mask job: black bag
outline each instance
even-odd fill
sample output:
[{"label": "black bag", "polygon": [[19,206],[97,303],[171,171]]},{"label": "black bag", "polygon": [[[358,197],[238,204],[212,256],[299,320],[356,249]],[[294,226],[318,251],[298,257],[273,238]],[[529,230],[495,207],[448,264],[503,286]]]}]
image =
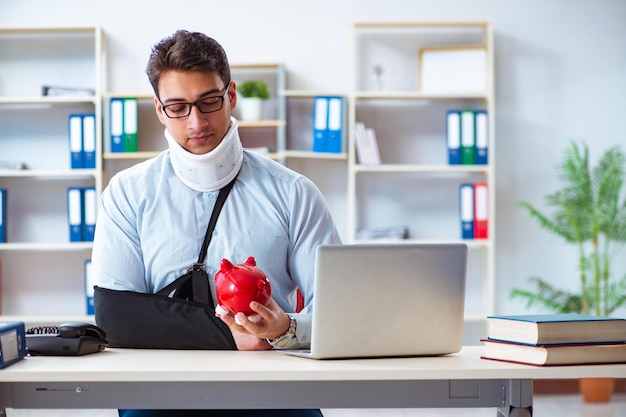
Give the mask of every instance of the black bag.
[{"label": "black bag", "polygon": [[208,274],[203,263],[219,213],[236,178],[220,191],[207,230],[197,263],[191,266],[186,274],[178,278],[155,294],[113,290],[95,286],[94,303],[96,323],[106,332],[109,347],[179,349],[236,350],[236,345],[228,326],[215,316],[215,308],[210,291]]}]

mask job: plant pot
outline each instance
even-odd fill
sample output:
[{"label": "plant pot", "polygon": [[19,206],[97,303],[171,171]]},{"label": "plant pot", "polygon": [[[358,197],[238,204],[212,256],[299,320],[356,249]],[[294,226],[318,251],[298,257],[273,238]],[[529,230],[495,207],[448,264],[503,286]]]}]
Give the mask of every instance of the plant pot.
[{"label": "plant pot", "polygon": [[240,119],[243,121],[256,121],[262,119],[263,109],[263,100],[259,98],[240,98],[239,103]]},{"label": "plant pot", "polygon": [[615,388],[615,378],[579,378],[579,388],[585,402],[597,403],[600,402],[606,402],[610,401]]}]

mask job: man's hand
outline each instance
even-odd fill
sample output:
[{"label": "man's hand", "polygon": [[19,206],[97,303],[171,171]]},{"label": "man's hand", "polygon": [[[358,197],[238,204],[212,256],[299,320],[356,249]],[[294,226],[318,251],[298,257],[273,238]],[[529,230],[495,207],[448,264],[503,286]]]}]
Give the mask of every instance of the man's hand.
[{"label": "man's hand", "polygon": [[234,339],[239,350],[268,350],[272,348],[265,339],[273,339],[285,333],[289,329],[290,320],[288,316],[272,298],[265,306],[253,301],[250,304],[250,308],[262,318],[257,322],[250,321],[244,313],[238,313],[234,316],[229,314],[216,314],[222,321],[228,325],[231,330]]}]

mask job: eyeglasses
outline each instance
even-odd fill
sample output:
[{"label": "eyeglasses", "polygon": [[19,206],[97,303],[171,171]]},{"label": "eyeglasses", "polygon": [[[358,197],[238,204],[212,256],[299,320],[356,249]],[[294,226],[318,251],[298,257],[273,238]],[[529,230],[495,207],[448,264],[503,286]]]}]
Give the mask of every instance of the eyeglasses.
[{"label": "eyeglasses", "polygon": [[184,118],[190,115],[191,111],[194,106],[202,113],[209,113],[216,112],[222,109],[226,95],[229,92],[230,82],[228,82],[222,94],[218,96],[207,97],[194,102],[179,102],[166,105],[159,100],[161,108],[167,117],[175,119]]}]

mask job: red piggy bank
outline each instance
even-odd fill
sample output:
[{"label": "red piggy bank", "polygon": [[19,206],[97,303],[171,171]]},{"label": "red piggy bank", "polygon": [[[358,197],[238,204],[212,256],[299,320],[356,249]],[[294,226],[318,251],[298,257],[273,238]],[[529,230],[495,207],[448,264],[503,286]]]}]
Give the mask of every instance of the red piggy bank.
[{"label": "red piggy bank", "polygon": [[257,268],[254,257],[248,257],[246,261],[242,264],[233,265],[230,261],[225,258],[221,260],[220,268],[215,275],[216,291],[217,298],[219,305],[217,309],[220,313],[229,312],[234,314],[241,312],[248,316],[252,321],[256,321],[260,320],[260,316],[250,309],[249,305],[251,301],[256,301],[264,305],[271,299],[271,288],[269,280],[263,271]]}]

